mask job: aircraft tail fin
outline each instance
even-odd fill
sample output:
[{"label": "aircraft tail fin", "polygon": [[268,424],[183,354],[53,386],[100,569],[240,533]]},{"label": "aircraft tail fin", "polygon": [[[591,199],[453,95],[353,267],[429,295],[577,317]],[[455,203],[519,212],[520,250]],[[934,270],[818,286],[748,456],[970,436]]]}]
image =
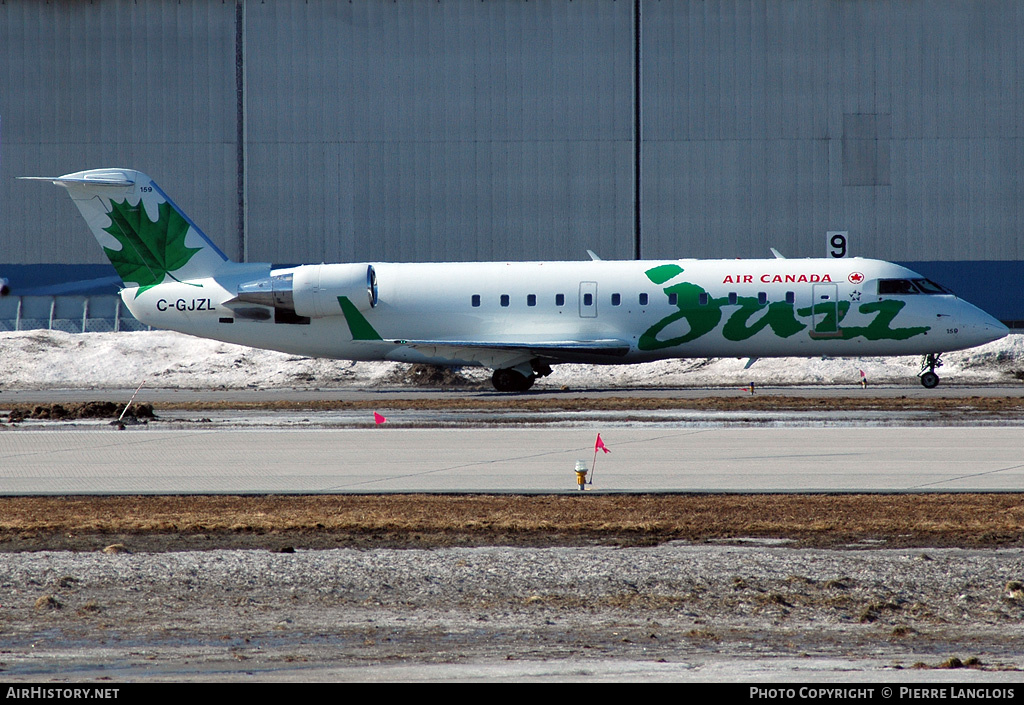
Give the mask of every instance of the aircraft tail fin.
[{"label": "aircraft tail fin", "polygon": [[140,291],[168,280],[180,281],[211,276],[228,261],[227,257],[156,184],[151,178],[140,172],[127,169],[110,168],[83,171],[56,177],[19,177],[30,180],[47,181],[66,188],[125,285],[139,287]]}]

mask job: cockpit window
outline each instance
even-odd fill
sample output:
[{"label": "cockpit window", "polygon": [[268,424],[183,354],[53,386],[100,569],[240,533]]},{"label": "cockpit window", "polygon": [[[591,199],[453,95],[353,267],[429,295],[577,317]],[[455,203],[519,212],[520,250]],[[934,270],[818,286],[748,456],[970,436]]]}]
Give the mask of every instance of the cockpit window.
[{"label": "cockpit window", "polygon": [[878,295],[895,294],[916,294],[918,292],[909,279],[880,279],[878,282]]},{"label": "cockpit window", "polygon": [[952,292],[938,284],[927,279],[879,279],[878,284],[878,295],[903,295],[924,294],[928,295],[939,294],[951,294]]},{"label": "cockpit window", "polygon": [[912,282],[925,294],[952,294],[952,292],[946,288],[928,279],[917,279]]}]

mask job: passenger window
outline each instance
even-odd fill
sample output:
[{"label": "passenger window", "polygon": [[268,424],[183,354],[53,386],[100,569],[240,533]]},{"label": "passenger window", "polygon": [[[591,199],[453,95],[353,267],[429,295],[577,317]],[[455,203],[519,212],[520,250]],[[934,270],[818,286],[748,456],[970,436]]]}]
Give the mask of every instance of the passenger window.
[{"label": "passenger window", "polygon": [[527,305],[531,307],[536,306],[537,298],[535,294],[529,294],[527,297]]},{"label": "passenger window", "polygon": [[555,305],[559,307],[564,306],[565,302],[565,298],[564,294],[556,294],[555,299]]},{"label": "passenger window", "polygon": [[611,304],[614,306],[619,306],[621,302],[620,294],[614,292],[611,296]]},{"label": "passenger window", "polygon": [[731,292],[728,294],[728,298],[729,304],[733,305],[737,303],[737,295],[735,292]]},{"label": "passenger window", "polygon": [[767,302],[767,296],[766,292],[758,292],[758,305],[765,305]]},{"label": "passenger window", "polygon": [[502,294],[500,298],[500,303],[502,307],[508,307],[510,304],[510,296],[506,294]]},{"label": "passenger window", "polygon": [[709,300],[709,296],[706,292],[699,294],[698,301],[699,305],[704,306],[708,304]]},{"label": "passenger window", "polygon": [[481,304],[481,297],[478,293],[471,296],[471,305],[474,307],[479,307]]},{"label": "passenger window", "polygon": [[785,300],[787,304],[795,304],[795,293],[791,291],[786,292]]},{"label": "passenger window", "polygon": [[677,305],[677,295],[676,293],[672,293],[668,295],[668,300],[670,305]]},{"label": "passenger window", "polygon": [[593,295],[590,293],[585,293],[584,295],[583,302],[584,306],[593,306]]},{"label": "passenger window", "polygon": [[639,294],[639,304],[643,306],[649,305],[648,304],[648,294],[646,293],[643,293]]}]

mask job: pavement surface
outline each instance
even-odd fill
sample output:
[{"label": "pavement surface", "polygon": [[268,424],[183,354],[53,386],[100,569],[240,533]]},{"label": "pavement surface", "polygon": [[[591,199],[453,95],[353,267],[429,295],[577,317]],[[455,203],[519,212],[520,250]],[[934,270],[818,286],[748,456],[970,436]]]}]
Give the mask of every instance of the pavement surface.
[{"label": "pavement surface", "polygon": [[[411,428],[381,426],[361,429],[289,428],[211,429],[159,430],[155,423],[117,431],[103,425],[86,430],[73,426],[47,430],[9,429],[0,432],[0,487],[3,494],[119,494],[477,492],[544,493],[577,491],[574,470],[577,459],[592,469],[590,491],[637,492],[829,492],[1024,491],[1024,426],[940,427],[708,427],[651,422],[628,428],[593,420],[579,427]],[[598,431],[611,453],[593,453]]]}]

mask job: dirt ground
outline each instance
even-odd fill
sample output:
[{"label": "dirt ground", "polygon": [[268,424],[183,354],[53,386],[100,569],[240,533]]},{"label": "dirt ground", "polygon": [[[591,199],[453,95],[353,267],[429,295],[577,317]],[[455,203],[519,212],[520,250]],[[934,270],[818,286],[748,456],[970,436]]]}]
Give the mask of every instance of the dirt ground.
[{"label": "dirt ground", "polygon": [[1024,397],[1014,396],[931,397],[877,396],[822,397],[763,394],[732,396],[717,394],[689,398],[648,396],[596,397],[584,395],[561,397],[521,395],[497,398],[466,397],[443,399],[391,398],[384,403],[380,400],[350,401],[264,402],[249,404],[242,402],[229,403],[204,402],[152,405],[155,410],[175,408],[189,410],[228,408],[241,409],[323,410],[346,409],[433,409],[509,411],[629,411],[680,409],[729,411],[908,411],[961,413],[967,412],[997,416],[1024,414]]},{"label": "dirt ground", "polygon": [[[348,400],[321,400],[260,402],[230,401],[167,402],[132,404],[126,416],[147,420],[171,411],[236,410],[291,411],[374,410],[378,411],[439,409],[464,411],[471,410],[499,413],[504,411],[553,412],[619,411],[626,412],[681,409],[727,411],[776,411],[827,412],[835,410],[852,411],[924,412],[942,414],[969,414],[976,417],[1024,417],[1024,396],[929,397],[866,395],[835,397],[800,396],[772,393],[729,395],[712,392],[698,397],[620,396],[603,397],[590,395],[544,396],[525,395],[484,398],[473,396],[443,398],[390,397],[386,399]],[[28,418],[58,420],[82,418],[118,418],[125,404],[106,401],[67,403],[14,404],[0,408],[9,424]]]}]

